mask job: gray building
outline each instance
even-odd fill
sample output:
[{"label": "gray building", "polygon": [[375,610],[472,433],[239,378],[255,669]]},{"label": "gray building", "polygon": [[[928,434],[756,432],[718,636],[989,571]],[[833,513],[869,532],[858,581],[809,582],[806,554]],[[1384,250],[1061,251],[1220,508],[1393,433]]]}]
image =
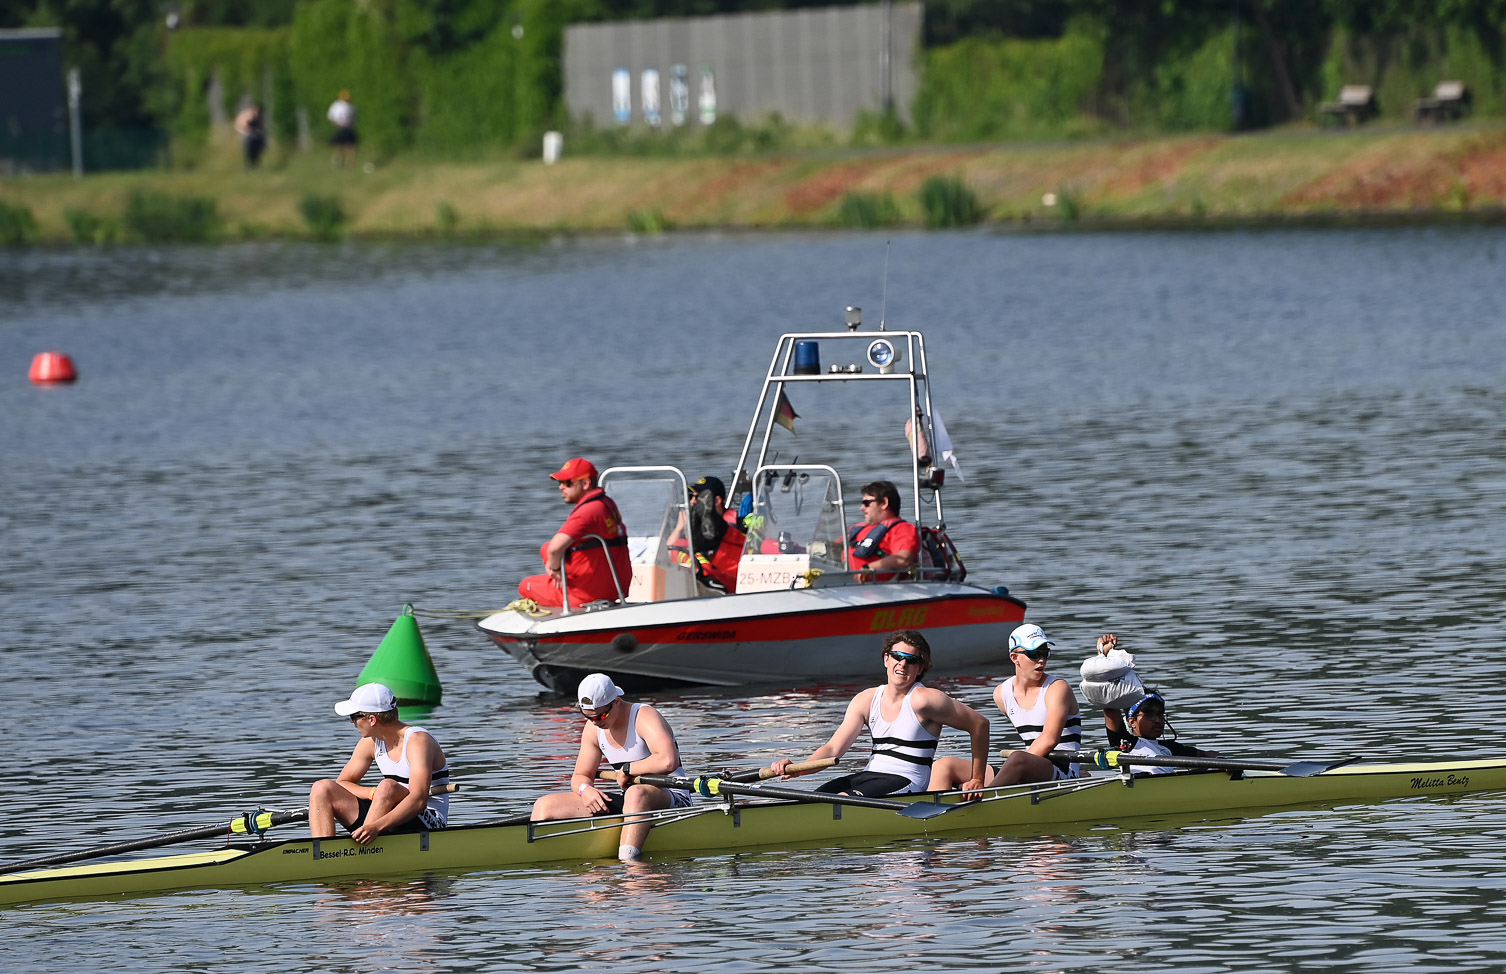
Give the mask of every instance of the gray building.
[{"label": "gray building", "polygon": [[887,100],[906,123],[916,91],[922,12],[919,2],[883,3],[869,5],[628,22],[573,25],[566,28],[564,62],[566,104],[573,120],[591,118],[598,127],[620,124],[657,125],[708,124],[720,115],[735,115],[742,123],[755,123],[772,113],[794,121],[849,128],[861,110],[880,114]]},{"label": "gray building", "polygon": [[7,173],[67,169],[70,164],[70,147],[62,52],[62,31],[57,28],[0,30],[0,169]]}]

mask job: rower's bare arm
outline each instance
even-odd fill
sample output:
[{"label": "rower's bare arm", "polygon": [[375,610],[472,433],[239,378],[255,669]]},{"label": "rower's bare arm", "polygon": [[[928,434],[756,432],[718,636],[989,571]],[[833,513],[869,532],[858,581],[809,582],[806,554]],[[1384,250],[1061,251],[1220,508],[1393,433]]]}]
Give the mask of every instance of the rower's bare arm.
[{"label": "rower's bare arm", "polygon": [[604,757],[599,745],[596,728],[588,724],[582,731],[582,740],[575,767],[570,780],[571,790],[577,794],[581,794],[583,785],[590,786],[586,791],[594,789],[598,771],[601,767]]},{"label": "rower's bare arm", "polygon": [[1029,745],[1028,751],[1043,758],[1056,748],[1067,720],[1075,708],[1075,699],[1069,684],[1064,680],[1057,680],[1045,688],[1047,713],[1041,734]]},{"label": "rower's bare arm", "polygon": [[935,688],[924,688],[913,706],[922,723],[955,728],[968,734],[970,739],[970,778],[962,785],[981,787],[989,776],[989,722],[984,716],[966,704]]},{"label": "rower's bare arm", "polygon": [[[805,761],[810,762],[826,758],[840,759],[857,739],[866,723],[866,718],[871,706],[872,696],[875,690],[871,689],[860,692],[850,703],[842,722],[826,744],[815,750]],[[770,764],[771,769],[779,774],[781,778],[797,777],[784,773],[791,763],[790,759],[781,759]]]},{"label": "rower's bare arm", "polygon": [[644,705],[638,711],[636,725],[637,734],[650,749],[650,756],[643,760],[631,762],[631,770],[634,774],[643,773],[666,775],[674,773],[681,763],[676,740],[666,721],[652,706]]},{"label": "rower's bare arm", "polygon": [[375,760],[374,743],[369,739],[364,738],[356,744],[351,755],[337,779],[347,790],[359,797],[369,797],[369,789],[361,785],[361,781]]}]

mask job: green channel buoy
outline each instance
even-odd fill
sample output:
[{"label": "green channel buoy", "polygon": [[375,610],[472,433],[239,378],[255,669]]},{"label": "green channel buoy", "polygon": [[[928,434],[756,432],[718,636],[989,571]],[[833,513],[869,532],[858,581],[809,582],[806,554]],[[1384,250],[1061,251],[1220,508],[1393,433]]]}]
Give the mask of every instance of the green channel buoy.
[{"label": "green channel buoy", "polygon": [[413,613],[413,606],[408,602],[397,617],[376,651],[358,677],[357,684],[380,683],[390,688],[400,705],[432,707],[441,704],[442,688],[431,658],[426,648]]}]

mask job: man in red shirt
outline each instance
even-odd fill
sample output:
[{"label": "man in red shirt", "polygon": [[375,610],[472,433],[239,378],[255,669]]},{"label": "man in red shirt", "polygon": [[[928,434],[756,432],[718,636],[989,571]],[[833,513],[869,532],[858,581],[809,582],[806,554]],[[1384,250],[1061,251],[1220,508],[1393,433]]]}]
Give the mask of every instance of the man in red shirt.
[{"label": "man in red shirt", "polygon": [[527,577],[519,585],[520,596],[531,599],[541,607],[564,606],[563,574],[567,575],[569,600],[572,608],[598,600],[615,601],[629,590],[632,574],[627,544],[627,533],[617,506],[596,483],[598,475],[596,468],[584,458],[573,458],[550,477],[557,481],[562,500],[575,506],[558,533],[540,549],[546,573]]},{"label": "man in red shirt", "polygon": [[[865,572],[859,577],[883,581],[895,579],[898,570],[910,569],[917,564],[920,547],[919,533],[916,527],[899,516],[900,497],[895,485],[888,481],[877,481],[862,487],[864,521],[854,527],[848,538],[849,568]],[[876,574],[885,568],[891,571],[881,574]]]}]

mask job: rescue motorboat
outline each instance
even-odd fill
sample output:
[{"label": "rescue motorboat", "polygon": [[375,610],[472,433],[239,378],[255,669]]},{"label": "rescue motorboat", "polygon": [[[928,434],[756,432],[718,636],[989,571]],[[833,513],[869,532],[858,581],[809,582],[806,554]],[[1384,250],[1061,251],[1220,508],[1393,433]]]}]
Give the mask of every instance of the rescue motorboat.
[{"label": "rescue motorboat", "polygon": [[[990,589],[965,583],[966,569],[946,530],[942,496],[947,481],[942,459],[955,460],[948,436],[932,405],[924,339],[920,331],[861,331],[861,312],[849,307],[846,332],[783,333],[778,340],[732,477],[729,501],[747,535],[737,563],[735,592],[718,591],[697,574],[693,535],[684,529],[690,514],[689,482],[674,466],[612,467],[598,481],[616,503],[629,533],[632,582],[617,600],[549,610],[522,599],[480,621],[477,626],[549,689],[569,693],[586,673],[605,672],[627,690],[680,685],[788,684],[874,673],[883,635],[899,629],[920,630],[931,646],[937,671],[997,668],[1009,631],[1023,620],[1026,605],[1001,586]],[[854,506],[851,520],[842,478],[830,463],[780,463],[770,450],[775,425],[793,430],[794,412],[786,391],[815,383],[905,393],[908,470],[888,476],[901,492],[902,513],[916,512],[922,548],[918,566],[894,579],[849,569],[850,530],[864,519]],[[835,352],[829,369],[821,370],[821,352]]]}]

